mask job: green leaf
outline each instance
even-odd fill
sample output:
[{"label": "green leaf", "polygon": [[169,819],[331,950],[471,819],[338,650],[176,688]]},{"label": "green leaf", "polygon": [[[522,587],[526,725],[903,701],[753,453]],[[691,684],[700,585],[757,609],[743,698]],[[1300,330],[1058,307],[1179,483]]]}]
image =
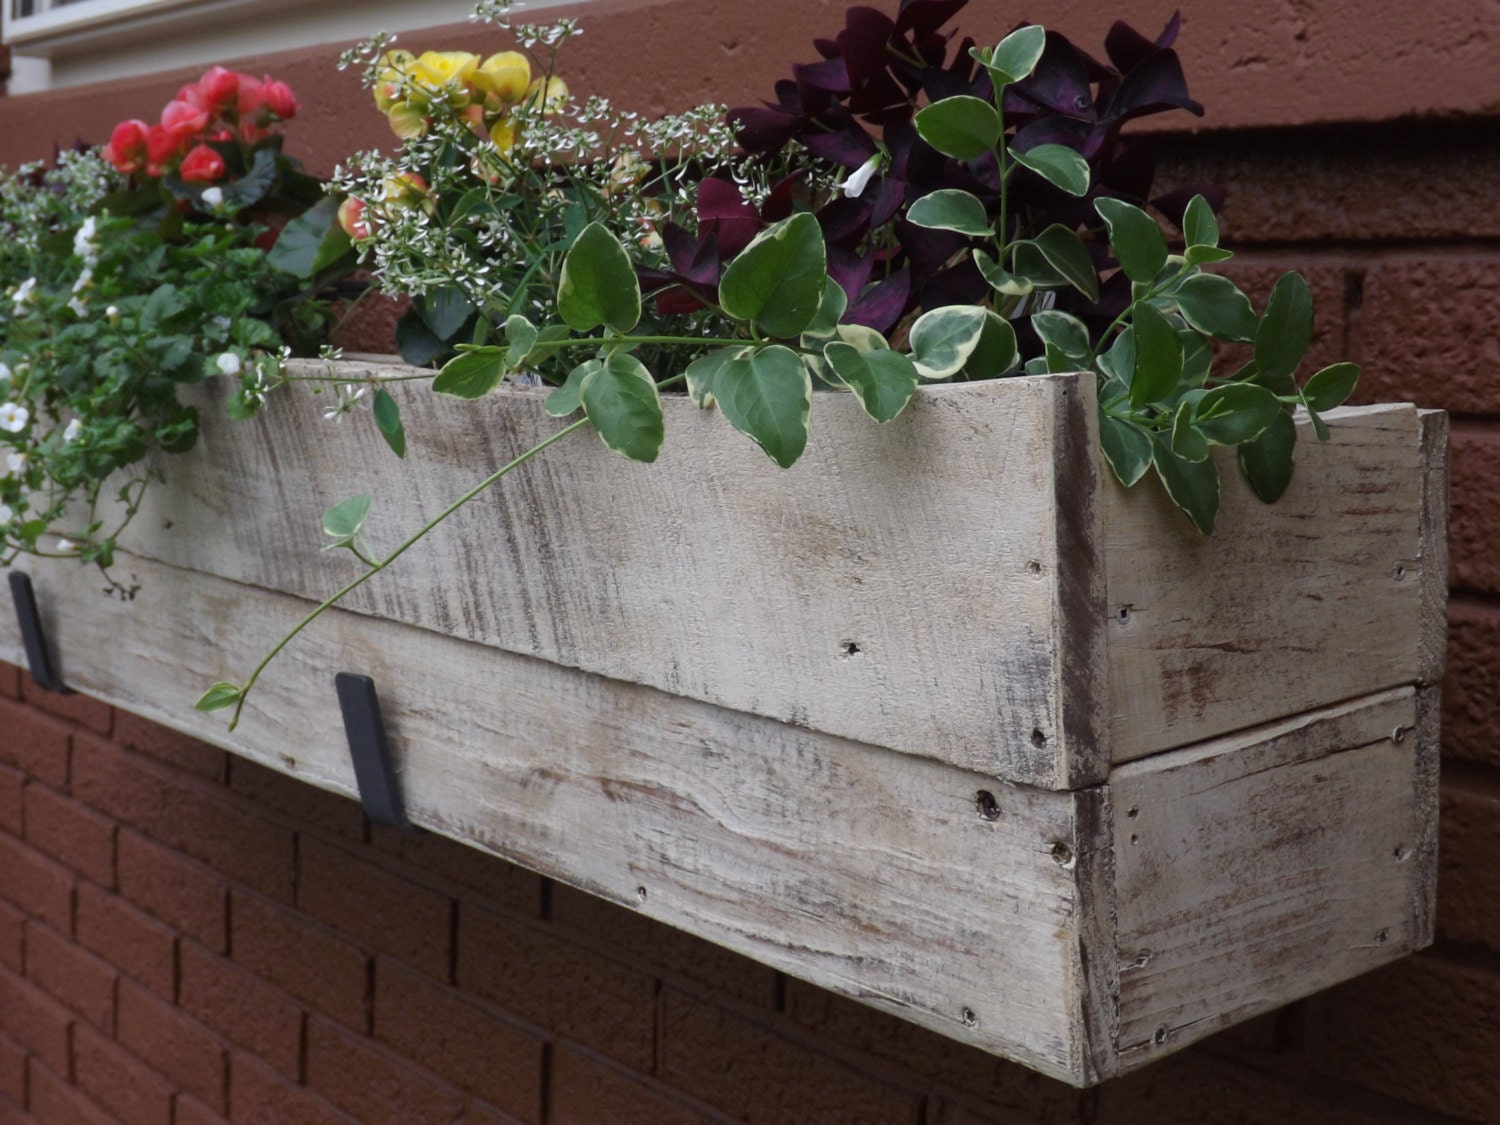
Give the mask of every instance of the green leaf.
[{"label": "green leaf", "polygon": [[1065,312],[1056,309],[1037,312],[1031,316],[1032,327],[1045,344],[1056,347],[1063,355],[1073,359],[1084,360],[1092,354],[1088,328],[1077,318]]},{"label": "green leaf", "polygon": [[1135,408],[1166,398],[1177,389],[1182,372],[1184,356],[1182,344],[1175,330],[1162,314],[1150,305],[1136,304],[1133,318],[1135,354],[1134,370],[1130,382],[1130,402]]},{"label": "green leaf", "polygon": [[1018,363],[1020,358],[1015,331],[1010,322],[991,310],[986,310],[980,339],[962,368],[966,379],[990,379],[1009,373]]},{"label": "green leaf", "polygon": [[985,326],[987,310],[977,306],[946,306],[923,313],[909,330],[909,346],[917,374],[924,379],[944,379],[959,372],[979,345]]},{"label": "green leaf", "polygon": [[1204,393],[1195,406],[1195,426],[1209,442],[1222,445],[1236,445],[1254,440],[1284,413],[1282,404],[1273,393],[1258,385],[1246,383],[1231,383],[1218,386]]},{"label": "green leaf", "polygon": [[1295,465],[1296,427],[1290,414],[1283,411],[1259,437],[1238,447],[1238,461],[1256,497],[1267,503],[1275,502],[1284,494],[1292,479]]},{"label": "green leaf", "polygon": [[279,270],[304,280],[308,279],[334,261],[350,244],[349,239],[337,222],[338,198],[330,196],[325,198],[286,224],[267,255],[268,264]]},{"label": "green leaf", "polygon": [[1212,457],[1198,462],[1187,461],[1173,453],[1168,435],[1157,434],[1152,437],[1152,463],[1170,498],[1188,517],[1202,535],[1212,534],[1220,504],[1220,478]]},{"label": "green leaf", "polygon": [[422,367],[432,362],[449,350],[445,342],[436,338],[414,308],[408,310],[397,322],[395,332],[398,351],[404,361],[411,366]]},{"label": "green leaf", "polygon": [[1041,144],[1023,153],[1011,152],[1013,159],[1068,194],[1080,197],[1088,193],[1090,181],[1090,169],[1086,160],[1076,151],[1066,146],[1057,144]]},{"label": "green leaf", "polygon": [[720,302],[725,312],[737,319],[752,322],[766,334],[776,339],[795,339],[815,321],[822,302],[826,279],[826,248],[819,223],[813,214],[802,212],[780,221],[763,231],[727,265],[720,287]]},{"label": "green leaf", "polygon": [[425,323],[437,339],[447,341],[456,335],[475,311],[465,298],[462,290],[452,286],[437,288],[414,300],[414,306]]},{"label": "green leaf", "polygon": [[725,361],[714,379],[714,396],[723,414],[735,427],[755,440],[773,461],[783,468],[790,467],[800,456],[806,444],[811,407],[811,377],[796,353],[786,347],[775,345]]},{"label": "green leaf", "polygon": [[563,384],[553,390],[544,401],[544,409],[550,417],[566,417],[582,407],[581,393],[583,381],[591,374],[604,365],[600,359],[588,359],[571,369]]},{"label": "green leaf", "polygon": [[248,206],[258,203],[268,195],[274,186],[278,175],[277,155],[272,149],[266,148],[256,152],[251,165],[247,172],[237,180],[220,185],[225,202]]},{"label": "green leaf", "polygon": [[1130,280],[1144,284],[1153,282],[1166,262],[1168,251],[1167,243],[1155,221],[1141,208],[1113,198],[1100,198],[1095,201],[1095,209],[1108,225],[1111,248],[1122,269]]},{"label": "green leaf", "polygon": [[1112,470],[1123,485],[1130,487],[1138,482],[1150,466],[1152,457],[1150,436],[1130,422],[1108,415],[1101,415],[1099,420],[1100,440],[1103,453]]},{"label": "green leaf", "polygon": [[[1033,292],[1035,287],[1032,280],[1007,272],[984,251],[976,249],[973,254],[975,264],[992,288],[1003,296],[1012,297],[1024,297]],[[1034,247],[1028,247],[1039,259],[1041,253]],[[1055,273],[1047,266],[1048,277],[1056,277]],[[1045,258],[1041,262],[1045,266]]]},{"label": "green leaf", "polygon": [[498,346],[487,346],[460,354],[445,364],[432,384],[433,391],[458,398],[476,399],[488,394],[499,385],[505,370],[505,349]]},{"label": "green leaf", "polygon": [[538,330],[527,318],[518,314],[513,314],[507,317],[504,326],[504,333],[507,344],[505,367],[509,370],[517,370],[521,368],[538,338]]},{"label": "green leaf", "polygon": [[1136,360],[1135,333],[1131,326],[1123,329],[1109,349],[1099,354],[1097,361],[1099,368],[1107,375],[1124,387],[1128,387],[1134,376]]},{"label": "green leaf", "polygon": [[1184,253],[1184,257],[1187,264],[1197,266],[1225,261],[1235,257],[1232,251],[1215,247],[1199,246],[1189,246]]},{"label": "green leaf", "polygon": [[693,402],[703,410],[714,405],[714,384],[720,369],[733,358],[748,358],[751,349],[741,347],[728,347],[718,349],[701,356],[688,365],[685,371],[688,393]]},{"label": "green leaf", "polygon": [[243,689],[236,684],[221,681],[213,685],[199,697],[195,704],[195,709],[206,712],[222,709],[237,704],[243,695]]},{"label": "green leaf", "polygon": [[1254,357],[1261,376],[1272,377],[1294,373],[1310,345],[1313,328],[1313,311],[1311,294],[1305,280],[1297,272],[1288,272],[1279,279],[1274,288],[1254,340]]},{"label": "green leaf", "polygon": [[989,102],[967,95],[955,95],[935,101],[915,114],[914,123],[919,135],[938,152],[960,161],[971,160],[994,150],[1001,137],[1001,119]]},{"label": "green leaf", "polygon": [[1255,340],[1260,323],[1247,296],[1225,277],[1209,274],[1195,274],[1184,279],[1172,295],[1181,314],[1193,328],[1221,340],[1251,342]]},{"label": "green leaf", "polygon": [[1313,427],[1316,438],[1320,443],[1329,441],[1330,434],[1326,424],[1316,411],[1312,410],[1308,410],[1309,420]]},{"label": "green leaf", "polygon": [[1199,247],[1218,248],[1220,235],[1217,219],[1212,208],[1202,194],[1193,196],[1186,208],[1183,223],[1183,231],[1185,243],[1188,247]]},{"label": "green leaf", "polygon": [[858,400],[868,415],[878,423],[888,422],[900,414],[912,396],[918,384],[917,370],[906,355],[890,350],[862,352],[847,343],[832,342],[824,347],[824,355],[830,365]]},{"label": "green leaf", "polygon": [[847,309],[848,299],[843,287],[832,278],[826,278],[822,297],[817,314],[813,321],[804,331],[804,335],[822,339],[830,338],[836,334],[839,323]]},{"label": "green leaf", "polygon": [[1061,277],[1093,302],[1097,302],[1099,295],[1097,272],[1084,244],[1076,232],[1060,224],[1053,224],[1030,241]]},{"label": "green leaf", "polygon": [[1209,445],[1202,434],[1193,427],[1193,411],[1190,402],[1182,402],[1174,416],[1171,434],[1171,450],[1177,457],[1190,462],[1199,462],[1208,457],[1210,452]]},{"label": "green leaf", "polygon": [[581,401],[586,414],[608,447],[630,460],[650,463],[657,458],[664,436],[664,422],[659,395],[654,380],[641,362],[630,353],[616,352],[582,379]]},{"label": "green leaf", "polygon": [[322,524],[325,534],[336,539],[347,541],[352,540],[362,529],[372,503],[372,495],[367,493],[358,495],[328,509],[323,513]]},{"label": "green leaf", "polygon": [[627,333],[638,323],[641,315],[641,291],[628,255],[620,241],[602,224],[595,222],[584,228],[564,258],[557,293],[557,305],[560,316],[577,332],[589,332],[602,324],[619,333]]},{"label": "green leaf", "polygon": [[982,202],[969,192],[958,189],[940,189],[922,197],[912,204],[906,217],[909,221],[924,228],[948,230],[975,237],[988,237],[994,233]]},{"label": "green leaf", "polygon": [[1310,378],[1303,389],[1303,398],[1309,409],[1318,412],[1330,410],[1344,403],[1354,391],[1360,372],[1359,364],[1341,362],[1325,367]]},{"label": "green leaf", "polygon": [[971,49],[971,54],[983,64],[990,73],[997,90],[1025,79],[1032,73],[1041,57],[1045,46],[1045,29],[1039,25],[1028,25],[1011,32],[992,50]]},{"label": "green leaf", "polygon": [[140,327],[143,334],[161,332],[163,323],[190,307],[190,301],[173,284],[167,283],[158,286],[150,293],[141,309],[140,318]]},{"label": "green leaf", "polygon": [[374,397],[372,406],[374,419],[378,429],[387,444],[399,458],[404,458],[406,450],[406,437],[398,405],[390,394],[384,389],[379,389]]}]

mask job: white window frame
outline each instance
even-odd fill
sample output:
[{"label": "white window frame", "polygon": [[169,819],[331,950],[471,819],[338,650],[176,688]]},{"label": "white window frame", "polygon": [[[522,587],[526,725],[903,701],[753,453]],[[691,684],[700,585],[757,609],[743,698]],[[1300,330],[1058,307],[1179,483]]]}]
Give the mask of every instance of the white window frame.
[{"label": "white window frame", "polygon": [[[396,33],[466,21],[473,7],[473,0],[243,0],[78,0],[64,4],[54,0],[30,0],[35,14],[18,16],[22,0],[0,0],[0,40],[12,48],[14,72],[10,84],[11,94],[111,80],[189,66],[206,66],[239,58],[312,45],[362,39],[380,30]],[[524,0],[516,9],[552,7],[569,0]],[[450,44],[412,42],[412,48],[443,48]]]}]

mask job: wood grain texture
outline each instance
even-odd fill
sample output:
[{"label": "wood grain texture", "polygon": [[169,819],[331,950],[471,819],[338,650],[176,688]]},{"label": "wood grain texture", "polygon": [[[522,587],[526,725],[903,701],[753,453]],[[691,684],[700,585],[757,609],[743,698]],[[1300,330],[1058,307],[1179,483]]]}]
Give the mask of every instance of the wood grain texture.
[{"label": "wood grain texture", "polygon": [[1417,683],[1436,684],[1441,681],[1446,663],[1447,643],[1449,480],[1448,458],[1450,427],[1448,413],[1438,410],[1419,410],[1423,474],[1423,499],[1421,511],[1421,564],[1419,576],[1421,607]]},{"label": "wood grain texture", "polygon": [[1214,536],[1199,537],[1157,488],[1107,489],[1104,497],[1110,624],[1108,657],[1113,760],[1125,761],[1420,679],[1422,639],[1433,632],[1430,585],[1440,560],[1433,535],[1423,542],[1423,503],[1428,491],[1422,448],[1423,426],[1414,407],[1403,404],[1329,411],[1332,441],[1320,444],[1301,426],[1297,473],[1287,493],[1273,506],[1255,499],[1230,457],[1218,457],[1224,485],[1221,515]]},{"label": "wood grain texture", "polygon": [[1424,840],[1437,821],[1425,780],[1433,747],[1411,734],[1418,722],[1415,691],[1409,687],[1116,768],[1111,779],[1117,885],[1116,905],[1120,959],[1119,1065],[1126,1071],[1230,1025],[1403,956],[1430,941],[1431,899]]},{"label": "wood grain texture", "polygon": [[1440,735],[1441,693],[1437,685],[1417,686],[1416,696],[1414,804],[1416,828],[1411,844],[1414,890],[1411,906],[1413,939],[1418,949],[1435,941],[1436,901],[1438,880],[1441,740]]},{"label": "wood grain texture", "polygon": [[[135,602],[101,597],[96,579],[83,567],[37,567],[37,589],[63,677],[78,689],[324,788],[351,795],[355,788],[332,685],[337,670],[365,672],[378,684],[412,821],[635,909],[800,977],[1073,1083],[1093,1081],[1107,1064],[1112,1032],[1084,1003],[1099,991],[1086,978],[1085,960],[1107,965],[1109,952],[1080,906],[1077,879],[1101,847],[1103,791],[1053,792],[998,783],[975,773],[362,615],[337,611],[267,671],[237,731],[228,733],[223,715],[194,712],[191,701],[211,680],[241,676],[307,603],[210,576],[127,557],[121,561],[142,583]],[[13,622],[0,619],[0,659],[19,660],[20,644]],[[982,819],[975,799],[981,788],[994,794],[1000,815]]]},{"label": "wood grain texture", "polygon": [[[819,395],[808,452],[792,470],[781,471],[719,417],[675,396],[665,400],[668,439],[656,465],[627,463],[585,431],[520,469],[347,602],[347,608],[740,710],[1042,786],[1061,789],[1103,779],[1108,757],[1095,696],[1103,674],[1095,527],[1091,381],[1052,376],[923,389],[902,417],[882,428],[869,422],[849,395]],[[456,403],[417,387],[397,386],[411,447],[404,463],[389,454],[366,415],[324,424],[308,395],[286,396],[255,424],[230,424],[208,403],[200,447],[172,463],[169,484],[151,492],[129,542],[139,556],[317,600],[353,576],[352,559],[321,554],[320,511],[362,490],[376,493],[369,534],[377,549],[390,546],[498,466],[560,427],[539,408],[544,392],[509,387],[478,403]],[[342,376],[381,370],[354,364]]]}]

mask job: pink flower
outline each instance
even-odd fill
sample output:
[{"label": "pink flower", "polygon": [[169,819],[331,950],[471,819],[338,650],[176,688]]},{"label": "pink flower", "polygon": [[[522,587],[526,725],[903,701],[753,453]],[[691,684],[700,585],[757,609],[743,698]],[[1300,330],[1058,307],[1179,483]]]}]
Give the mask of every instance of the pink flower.
[{"label": "pink flower", "polygon": [[268,74],[263,81],[264,104],[276,118],[284,121],[294,117],[299,107],[297,100],[289,86],[284,81],[272,80]]},{"label": "pink flower", "polygon": [[186,138],[179,138],[158,124],[149,127],[145,138],[147,160],[145,171],[148,176],[159,177],[163,174],[166,165],[182,153],[186,146]]},{"label": "pink flower", "polygon": [[372,235],[372,229],[366,211],[366,204],[357,198],[348,197],[341,203],[337,213],[338,222],[347,235],[356,239],[367,239]]},{"label": "pink flower", "polygon": [[207,111],[186,101],[174,100],[163,109],[161,120],[161,127],[176,138],[185,142],[203,131],[209,123],[210,116]]},{"label": "pink flower", "polygon": [[103,150],[102,156],[119,171],[126,174],[131,174],[141,169],[147,158],[147,136],[150,127],[143,121],[136,119],[129,119],[118,124],[112,132],[110,140]]},{"label": "pink flower", "polygon": [[205,144],[199,144],[189,152],[183,161],[180,171],[181,179],[186,182],[211,183],[221,178],[225,171],[225,162],[219,154]]},{"label": "pink flower", "polygon": [[266,104],[265,83],[248,75],[243,75],[239,84],[237,103],[237,114],[241,122],[255,118]]},{"label": "pink flower", "polygon": [[211,113],[221,112],[230,106],[236,104],[240,85],[244,76],[217,66],[208,69],[196,85],[202,99],[203,107]]}]

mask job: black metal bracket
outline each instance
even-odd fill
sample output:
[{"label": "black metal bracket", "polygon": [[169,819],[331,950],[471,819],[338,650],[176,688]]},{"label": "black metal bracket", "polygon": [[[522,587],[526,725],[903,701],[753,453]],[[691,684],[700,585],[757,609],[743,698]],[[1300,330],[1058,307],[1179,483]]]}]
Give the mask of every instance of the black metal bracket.
[{"label": "black metal bracket", "polygon": [[30,576],[20,571],[12,571],[8,577],[18,624],[32,679],[43,689],[59,694],[74,694],[57,674],[51,659]]},{"label": "black metal bracket", "polygon": [[389,744],[373,679],[365,675],[342,672],[335,675],[335,684],[361,801],[365,811],[372,821],[410,833],[421,832],[407,818],[398,788]]}]

